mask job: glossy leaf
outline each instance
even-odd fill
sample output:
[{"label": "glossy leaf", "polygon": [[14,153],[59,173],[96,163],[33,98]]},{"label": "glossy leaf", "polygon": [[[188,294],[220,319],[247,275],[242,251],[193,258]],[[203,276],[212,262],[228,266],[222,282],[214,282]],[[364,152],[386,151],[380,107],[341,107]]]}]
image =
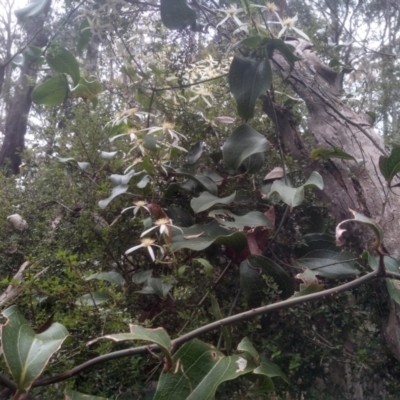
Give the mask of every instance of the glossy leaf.
[{"label": "glossy leaf", "polygon": [[219,198],[213,195],[208,192],[202,192],[199,197],[195,198],[191,200],[190,204],[195,213],[198,213],[207,210],[217,204],[229,204],[233,202],[237,193],[235,192],[229,196],[223,198]]},{"label": "glossy leaf", "polygon": [[249,174],[253,174],[259,172],[265,163],[265,154],[264,152],[262,153],[255,153],[246,158],[239,167],[239,171],[241,172],[245,172]]},{"label": "glossy leaf", "polygon": [[161,19],[164,25],[169,29],[174,30],[178,30],[183,29],[188,26],[194,25],[196,22],[196,12],[192,8],[187,5],[187,0],[161,0],[160,10],[161,14]]},{"label": "glossy leaf", "polygon": [[65,73],[71,77],[75,85],[79,84],[80,76],[79,65],[77,60],[71,52],[58,44],[54,44],[56,45],[51,45],[46,54],[46,59],[47,63],[53,71],[60,73],[60,74]]},{"label": "glossy leaf", "polygon": [[250,340],[246,337],[242,339],[237,348],[238,351],[246,352],[250,354],[256,362],[257,361],[258,361],[260,357],[258,352],[254,347]]},{"label": "glossy leaf", "polygon": [[203,153],[206,148],[206,143],[202,141],[197,143],[191,147],[186,156],[186,162],[189,164],[195,164],[201,157]]},{"label": "glossy leaf", "polygon": [[58,74],[58,75],[47,80],[43,83],[36,86],[32,92],[32,98],[33,102],[40,105],[51,106],[56,106],[62,104],[67,97],[69,89],[68,83],[66,78],[63,74]]},{"label": "glossy leaf", "polygon": [[284,57],[291,67],[292,68],[294,67],[294,63],[301,60],[301,58],[297,57],[293,52],[291,49],[283,40],[279,39],[271,38],[266,38],[268,39],[264,39],[263,43],[265,44],[269,54],[269,57],[272,57],[274,50],[278,50]]},{"label": "glossy leaf", "polygon": [[292,207],[296,207],[302,203],[304,199],[304,190],[307,188],[317,188],[321,190],[324,188],[323,180],[319,173],[314,171],[304,185],[299,187],[295,188],[289,186],[282,180],[278,180],[274,181],[269,194],[270,197],[274,195],[274,194],[278,194],[281,200],[288,205]]},{"label": "glossy leaf", "polygon": [[261,374],[269,377],[270,378],[275,377],[279,377],[282,379],[287,383],[289,383],[288,379],[279,366],[268,359],[262,355],[261,360],[261,365],[252,372],[256,374]]},{"label": "glossy leaf", "polygon": [[382,174],[390,186],[393,179],[400,171],[400,145],[394,145],[389,157],[381,156],[379,160],[379,167]]},{"label": "glossy leaf", "polygon": [[122,184],[113,188],[111,195],[106,199],[102,200],[100,200],[98,204],[100,208],[104,209],[105,208],[106,208],[109,203],[116,197],[127,192],[129,187],[127,184]]},{"label": "glossy leaf", "polygon": [[161,374],[155,395],[153,400],[211,400],[215,399],[215,394],[218,387],[222,382],[232,380],[241,375],[247,374],[256,368],[256,364],[247,353],[233,355],[228,357],[223,355],[219,350],[197,339],[195,339],[183,345],[174,355],[173,360],[175,364],[179,361],[180,366],[175,373],[171,373]]},{"label": "glossy leaf", "polygon": [[213,180],[212,180],[208,177],[201,174],[194,174],[190,171],[186,169],[182,168],[174,170],[177,175],[183,176],[187,177],[196,182],[213,195],[216,196],[218,192],[217,186],[216,185]]},{"label": "glossy leaf", "polygon": [[208,277],[212,276],[213,271],[214,269],[212,265],[211,265],[209,261],[202,258],[197,258],[193,260],[198,262],[204,267],[205,275]]},{"label": "glossy leaf", "polygon": [[212,210],[208,215],[214,218],[223,226],[229,228],[234,228],[240,230],[244,230],[245,227],[253,227],[262,226],[270,228],[273,228],[271,221],[262,213],[258,211],[252,211],[242,216],[239,216],[234,214],[228,210]]},{"label": "glossy leaf", "polygon": [[40,334],[36,334],[30,326],[28,322],[19,312],[17,306],[12,306],[1,312],[8,321],[2,327],[1,337],[2,349],[5,360],[9,370],[19,390],[23,391],[29,389],[33,381],[40,376],[53,354],[58,351],[64,341],[68,336],[68,332],[63,325],[56,323],[52,323],[50,327]]},{"label": "glossy leaf", "polygon": [[260,95],[268,90],[272,81],[272,71],[269,59],[264,59],[260,61],[252,59],[235,56],[231,64],[229,72],[229,84],[230,90],[235,98],[237,103],[237,107],[239,116],[246,120],[253,118],[255,105],[256,101]]},{"label": "glossy leaf", "polygon": [[153,270],[145,270],[135,273],[132,277],[132,282],[138,285],[142,284],[146,282],[151,278]]},{"label": "glossy leaf", "polygon": [[237,252],[242,251],[247,245],[247,240],[245,235],[241,232],[234,232],[222,227],[221,227],[215,220],[208,224],[197,224],[188,228],[182,228],[183,233],[179,233],[173,236],[171,247],[172,251],[177,251],[184,248],[200,251],[208,247],[213,243],[228,246]]},{"label": "glossy leaf", "polygon": [[224,144],[222,149],[224,162],[227,167],[235,170],[249,157],[254,154],[264,152],[269,148],[269,144],[265,137],[256,131],[248,124],[242,124],[234,130],[227,140]]}]

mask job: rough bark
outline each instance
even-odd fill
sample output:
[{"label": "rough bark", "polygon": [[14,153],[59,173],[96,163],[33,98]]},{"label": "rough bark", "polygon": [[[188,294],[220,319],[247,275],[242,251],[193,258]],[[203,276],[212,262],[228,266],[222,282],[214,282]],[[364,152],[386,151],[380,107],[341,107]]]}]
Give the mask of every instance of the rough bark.
[{"label": "rough bark", "polygon": [[[6,167],[8,171],[13,174],[18,174],[21,161],[21,153],[25,147],[25,135],[27,131],[28,117],[32,103],[31,95],[36,81],[37,74],[37,70],[27,63],[20,70],[20,75],[16,84],[12,98],[7,108],[7,114],[5,124],[4,138],[0,152],[0,168]],[[46,16],[50,7],[50,3],[42,18],[36,18],[26,22],[25,26],[27,33],[27,38],[29,45],[42,47],[46,44],[47,38],[42,34],[38,34],[43,27]]]},{"label": "rough bark", "polygon": [[[347,104],[342,101],[336,72],[322,63],[313,51],[311,44],[302,40],[296,40],[289,43],[295,46],[295,53],[303,60],[295,63],[293,71],[279,53],[274,54],[273,61],[275,69],[305,103],[309,112],[309,128],[319,148],[329,148],[336,146],[353,156],[364,161],[364,165],[360,167],[353,161],[333,159],[324,161],[317,161],[310,159],[308,150],[304,144],[297,122],[289,109],[271,104],[267,96],[263,97],[263,109],[271,118],[276,115],[282,143],[286,151],[305,166],[306,174],[314,170],[318,171],[324,179],[325,189],[321,194],[321,198],[329,207],[332,214],[338,222],[351,217],[349,208],[360,212],[372,218],[382,226],[385,234],[384,245],[392,256],[398,258],[400,254],[398,235],[400,228],[400,197],[389,190],[379,170],[379,157],[387,153],[383,139],[371,127],[366,116],[358,114]],[[385,322],[384,333],[387,344],[396,358],[400,361],[400,307],[392,302],[389,319]],[[358,240],[363,246],[368,242],[366,229],[360,226]],[[366,399],[370,396],[357,387],[359,394],[352,399]],[[353,381],[353,390],[358,382]]]}]

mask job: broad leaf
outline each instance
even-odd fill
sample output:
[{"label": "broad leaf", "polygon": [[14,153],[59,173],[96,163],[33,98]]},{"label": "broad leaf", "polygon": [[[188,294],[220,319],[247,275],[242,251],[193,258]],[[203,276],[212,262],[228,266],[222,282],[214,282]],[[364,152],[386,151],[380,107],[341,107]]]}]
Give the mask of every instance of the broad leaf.
[{"label": "broad leaf", "polygon": [[341,227],[346,223],[352,222],[356,222],[361,223],[366,225],[373,230],[376,237],[376,240],[374,244],[375,249],[379,248],[384,238],[384,233],[380,225],[371,219],[360,213],[351,209],[348,210],[354,215],[354,219],[350,219],[343,221],[337,225],[336,230],[336,244],[341,247],[344,243],[342,239],[342,235],[347,230]]},{"label": "broad leaf", "polygon": [[187,177],[201,185],[202,187],[213,195],[216,196],[218,192],[217,186],[216,185],[213,180],[206,176],[201,174],[194,174],[190,171],[183,168],[178,169],[174,170],[177,175],[179,175]]},{"label": "broad leaf", "polygon": [[332,147],[328,149],[318,148],[313,149],[310,153],[310,157],[313,159],[317,160],[335,158],[357,161],[354,157],[349,154],[345,152],[339,147]]},{"label": "broad leaf", "polygon": [[198,213],[207,210],[217,204],[229,204],[233,202],[237,193],[235,192],[229,196],[223,198],[219,198],[213,195],[208,192],[202,192],[199,197],[195,198],[191,200],[190,204],[195,213]]},{"label": "broad leaf", "polygon": [[189,7],[186,0],[161,0],[160,10],[161,14],[161,19],[164,25],[169,29],[173,30],[177,30],[184,29],[185,27],[194,25],[196,22],[196,13],[193,9]]},{"label": "broad leaf", "polygon": [[279,377],[283,379],[286,383],[290,383],[289,382],[286,376],[282,371],[279,366],[274,363],[265,357],[263,355],[261,358],[261,366],[257,368],[252,372],[256,374],[261,374],[266,376],[270,378],[275,377]]},{"label": "broad leaf", "polygon": [[92,34],[88,20],[85,18],[82,22],[79,29],[79,37],[77,45],[77,50],[79,55],[82,55],[83,50],[86,48],[89,43],[92,36]]},{"label": "broad leaf", "polygon": [[54,159],[61,163],[70,163],[75,164],[83,171],[85,171],[88,167],[89,169],[90,164],[86,162],[81,162],[77,161],[73,158],[72,157],[68,158],[64,158],[56,156],[55,155]]},{"label": "broad leaf", "polygon": [[393,179],[400,171],[400,145],[394,145],[389,157],[381,156],[379,160],[379,167],[382,174],[390,186]]},{"label": "broad leaf", "polygon": [[56,106],[62,104],[67,97],[69,89],[68,83],[66,78],[63,74],[58,74],[58,75],[49,79],[43,83],[35,87],[35,88],[32,92],[32,98],[33,102],[40,105],[51,106]]},{"label": "broad leaf", "polygon": [[125,282],[125,280],[120,273],[113,271],[108,272],[96,273],[85,278],[86,281],[95,279],[100,280],[104,280],[115,284],[119,286],[124,286]]},{"label": "broad leaf", "polygon": [[186,156],[186,162],[189,164],[195,164],[201,157],[203,153],[206,148],[206,143],[202,141],[197,143],[191,147]]},{"label": "broad leaf", "polygon": [[65,400],[109,400],[109,399],[102,397],[84,394],[80,393],[69,388],[68,387],[65,391]]},{"label": "broad leaf", "polygon": [[265,162],[265,154],[264,152],[262,153],[255,153],[245,159],[239,167],[239,171],[241,171],[245,172],[249,174],[253,174],[260,171],[260,169],[264,166]]},{"label": "broad leaf", "polygon": [[227,210],[212,210],[208,215],[214,218],[223,226],[229,228],[234,228],[240,230],[244,230],[245,227],[253,227],[262,226],[270,228],[273,228],[271,221],[262,213],[258,211],[254,211],[250,212],[245,215],[241,216],[236,215],[231,212]]},{"label": "broad leaf", "polygon": [[137,291],[137,293],[148,294],[154,294],[160,297],[160,298],[165,299],[169,292],[175,284],[171,281],[166,281],[161,278],[153,278],[151,277],[147,279],[146,284],[142,289],[142,290]]},{"label": "broad leaf", "polygon": [[247,246],[247,240],[245,235],[241,232],[234,232],[222,227],[221,227],[215,220],[208,224],[197,224],[188,228],[182,228],[183,233],[179,233],[173,236],[172,240],[171,249],[173,252],[186,248],[197,251],[201,251],[208,247],[213,243],[228,246],[239,253],[241,251]]},{"label": "broad leaf", "polygon": [[272,71],[270,61],[266,58],[260,61],[248,58],[244,58],[235,56],[231,64],[229,72],[229,84],[230,90],[235,98],[237,103],[237,107],[239,116],[246,120],[253,118],[255,105],[256,101],[260,95],[268,90],[272,81]]},{"label": "broad leaf", "polygon": [[112,297],[107,293],[99,291],[95,291],[95,292],[88,293],[84,295],[77,299],[75,303],[76,305],[85,306],[98,306],[112,299]]},{"label": "broad leaf", "polygon": [[161,374],[155,395],[153,400],[213,400],[218,386],[223,382],[234,379],[241,375],[247,374],[256,368],[256,364],[247,353],[240,354],[227,357],[222,354],[219,350],[197,339],[195,339],[183,345],[174,355],[173,357],[174,365],[179,362],[176,373],[171,373]]},{"label": "broad leaf", "polygon": [[274,50],[278,50],[284,57],[289,64],[290,64],[291,68],[293,68],[296,61],[300,61],[302,59],[295,55],[291,49],[283,40],[279,39],[272,38],[268,38],[263,40],[263,42],[266,46],[268,53],[269,57],[272,57]]},{"label": "broad leaf", "polygon": [[265,291],[267,288],[265,281],[262,279],[260,271],[252,267],[247,259],[242,261],[240,265],[240,288],[250,308],[260,307],[262,301],[265,296]]},{"label": "broad leaf", "polygon": [[106,199],[99,201],[98,206],[103,209],[116,197],[127,192],[129,187],[127,184],[121,184],[121,185],[114,187],[110,196]]},{"label": "broad leaf", "polygon": [[142,284],[146,282],[151,278],[153,270],[145,270],[135,273],[132,277],[132,282],[138,285]]},{"label": "broad leaf", "polygon": [[248,124],[242,124],[234,130],[227,140],[224,144],[222,149],[224,162],[227,167],[235,170],[249,157],[254,154],[264,152],[268,149],[269,144],[265,137],[256,131]]},{"label": "broad leaf", "polygon": [[321,190],[324,188],[323,180],[319,173],[314,171],[304,185],[297,188],[290,187],[282,180],[278,180],[274,181],[269,194],[270,197],[274,195],[274,194],[278,194],[281,200],[288,205],[292,207],[296,207],[302,203],[304,199],[304,190],[307,188],[317,188]]},{"label": "broad leaf", "polygon": [[28,322],[19,312],[17,306],[12,306],[1,312],[7,321],[2,327],[1,337],[2,349],[7,365],[19,390],[28,390],[34,380],[40,376],[49,361],[50,357],[59,349],[64,341],[68,336],[68,332],[64,326],[54,322],[47,330],[37,335],[30,326]]},{"label": "broad leaf", "polygon": [[18,10],[14,12],[19,21],[23,21],[26,19],[30,17],[34,17],[38,15],[44,11],[48,4],[49,4],[50,0],[31,0],[29,4],[23,8]]},{"label": "broad leaf", "polygon": [[256,362],[257,361],[258,361],[260,357],[258,352],[254,347],[250,340],[246,337],[242,339],[237,348],[238,351],[246,352],[250,354]]},{"label": "broad leaf", "polygon": [[46,60],[51,69],[56,72],[68,74],[72,79],[75,85],[79,84],[80,76],[79,66],[78,62],[72,53],[58,44],[51,45],[46,54]]},{"label": "broad leaf", "polygon": [[208,277],[212,276],[213,271],[214,269],[213,267],[208,260],[201,258],[196,258],[193,260],[198,262],[204,267],[205,275]]}]

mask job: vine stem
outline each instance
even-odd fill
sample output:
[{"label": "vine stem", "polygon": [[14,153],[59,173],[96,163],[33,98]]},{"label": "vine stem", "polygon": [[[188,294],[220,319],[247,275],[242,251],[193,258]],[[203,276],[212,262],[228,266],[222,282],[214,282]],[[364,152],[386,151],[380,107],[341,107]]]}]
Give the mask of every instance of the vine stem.
[{"label": "vine stem", "polygon": [[[392,273],[379,268],[363,276],[352,281],[327,290],[299,297],[292,297],[286,300],[276,303],[260,307],[218,320],[196,329],[171,341],[174,350],[188,341],[225,326],[251,319],[258,316],[292,307],[301,304],[322,299],[327,297],[334,296],[340,293],[351,290],[379,278],[386,277],[400,279],[400,274]],[[153,352],[160,352],[160,347],[155,344],[148,346],[143,346],[126,349],[99,356],[57,376],[38,380],[33,383],[32,387],[46,386],[58,382],[66,380],[80,373],[101,363],[119,358],[148,353],[149,349]]]}]

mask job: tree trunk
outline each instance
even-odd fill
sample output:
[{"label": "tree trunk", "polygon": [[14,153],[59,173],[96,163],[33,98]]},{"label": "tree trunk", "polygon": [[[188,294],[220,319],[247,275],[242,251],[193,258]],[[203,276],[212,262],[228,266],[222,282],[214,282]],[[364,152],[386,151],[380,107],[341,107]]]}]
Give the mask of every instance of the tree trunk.
[{"label": "tree trunk", "polygon": [[[391,256],[399,258],[400,250],[398,235],[400,230],[400,197],[389,190],[385,181],[379,170],[379,157],[387,153],[383,138],[376,134],[370,125],[366,116],[355,113],[350,106],[341,100],[341,94],[338,88],[338,76],[335,71],[323,64],[311,49],[312,45],[301,39],[288,42],[295,47],[295,54],[302,58],[301,62],[296,62],[293,71],[279,52],[274,54],[273,61],[275,70],[287,82],[305,103],[309,112],[309,128],[317,144],[316,147],[329,148],[333,146],[338,147],[355,158],[363,160],[362,167],[353,161],[334,159],[319,161],[312,160],[304,143],[296,120],[290,110],[283,107],[271,104],[267,95],[262,98],[264,111],[272,118],[277,117],[278,126],[283,148],[304,166],[307,177],[314,169],[322,175],[325,185],[325,190],[321,192],[321,200],[328,204],[329,209],[338,222],[351,217],[349,209],[358,211],[371,218],[382,226],[385,234],[384,244]],[[387,344],[396,358],[400,361],[400,307],[392,301],[389,319],[385,323],[384,332]],[[357,239],[360,249],[371,243],[368,229],[360,225]],[[365,392],[356,398],[364,399],[371,398]]]},{"label": "tree trunk", "polygon": [[[20,69],[20,74],[10,103],[7,108],[7,113],[5,127],[4,138],[0,152],[0,168],[6,167],[9,173],[18,174],[21,161],[21,153],[25,147],[25,135],[27,131],[28,117],[32,103],[31,94],[36,83],[37,71],[27,63]],[[44,34],[39,34],[44,24],[45,18],[50,8],[50,2],[43,16],[26,21],[27,40],[30,45],[42,47],[47,43],[47,39]]]}]

